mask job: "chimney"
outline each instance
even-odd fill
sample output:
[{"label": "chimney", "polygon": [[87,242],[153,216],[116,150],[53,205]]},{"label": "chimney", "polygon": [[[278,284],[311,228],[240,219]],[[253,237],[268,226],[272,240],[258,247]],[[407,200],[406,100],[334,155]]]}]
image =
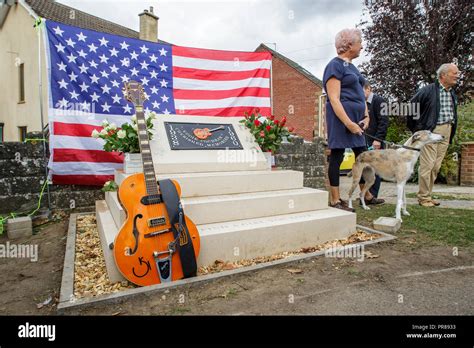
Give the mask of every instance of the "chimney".
[{"label": "chimney", "polygon": [[159,18],[153,12],[153,7],[150,7],[150,10],[145,10],[139,15],[140,19],[140,26],[139,39],[154,42],[158,42],[158,22]]}]

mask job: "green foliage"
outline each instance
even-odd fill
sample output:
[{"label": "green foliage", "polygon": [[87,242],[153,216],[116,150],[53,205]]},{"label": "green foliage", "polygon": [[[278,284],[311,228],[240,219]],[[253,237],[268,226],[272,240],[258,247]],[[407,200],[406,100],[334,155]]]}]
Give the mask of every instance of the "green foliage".
[{"label": "green foliage", "polygon": [[114,182],[116,181],[111,180],[106,182],[101,190],[102,192],[106,192],[117,191],[118,189],[118,185]]},{"label": "green foliage", "polygon": [[[458,124],[456,134],[451,145],[450,143],[446,155],[442,163],[436,182],[440,183],[457,184],[459,171],[459,166],[461,158],[461,143],[470,141],[474,141],[474,102],[470,102],[458,107]],[[387,132],[386,140],[399,144],[403,143],[412,135],[401,118],[391,118]],[[416,183],[418,182],[418,174],[419,162],[417,162],[414,169],[414,172],[409,182]]]},{"label": "green foliage", "polygon": [[285,127],[286,117],[283,117],[281,121],[275,119],[273,115],[269,118],[264,117],[259,114],[259,109],[255,109],[250,115],[246,114],[244,119],[239,122],[243,123],[247,127],[254,136],[261,149],[265,152],[270,151],[274,153],[278,150],[284,137],[286,137],[288,141],[290,141],[289,136],[293,130],[291,126],[290,128]]},{"label": "green foliage", "polygon": [[389,122],[389,126],[387,130],[386,140],[399,144],[403,143],[411,136],[411,132],[406,128],[406,122],[402,119],[398,117],[390,117]]},{"label": "green foliage", "polygon": [[[103,129],[100,131],[94,130],[91,135],[94,138],[102,138],[105,142],[103,147],[105,151],[110,152],[114,151],[124,153],[139,153],[140,151],[138,135],[137,131],[138,127],[136,121],[136,116],[132,116],[131,121],[133,123],[124,123],[119,128],[114,124],[109,124],[107,120],[103,120]],[[156,114],[152,112],[146,119],[146,125],[148,132],[148,136],[151,141],[153,132],[149,131],[153,128],[153,121],[156,117]]]},{"label": "green foliage", "polygon": [[457,184],[459,171],[459,167],[461,156],[461,145],[463,142],[474,141],[474,101],[460,106],[458,109],[458,123],[456,133],[452,143],[448,148],[447,153],[442,163],[437,181],[450,184]]}]

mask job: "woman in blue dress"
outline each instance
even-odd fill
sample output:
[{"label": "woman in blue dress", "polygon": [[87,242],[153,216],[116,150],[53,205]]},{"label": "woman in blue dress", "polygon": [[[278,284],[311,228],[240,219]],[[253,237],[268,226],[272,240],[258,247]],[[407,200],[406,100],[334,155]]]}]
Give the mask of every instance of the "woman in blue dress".
[{"label": "woman in blue dress", "polygon": [[[336,35],[335,44],[338,55],[329,62],[325,69],[323,77],[323,85],[327,94],[326,117],[328,136],[328,146],[331,151],[329,159],[328,175],[330,184],[331,201],[329,206],[350,211],[355,211],[348,207],[346,201],[341,200],[339,190],[339,169],[344,157],[345,148],[351,148],[354,152],[356,157],[362,152],[366,150],[366,145],[363,130],[367,129],[369,122],[369,116],[363,88],[365,80],[356,67],[352,64],[352,60],[358,57],[362,48],[362,42],[361,31],[357,29],[344,29]],[[371,198],[370,193],[367,199]]]}]

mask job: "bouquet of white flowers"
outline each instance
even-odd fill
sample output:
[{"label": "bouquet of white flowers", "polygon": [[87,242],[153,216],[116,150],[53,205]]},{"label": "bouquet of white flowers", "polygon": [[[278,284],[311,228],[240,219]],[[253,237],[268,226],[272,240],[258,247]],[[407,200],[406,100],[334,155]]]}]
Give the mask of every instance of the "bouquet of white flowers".
[{"label": "bouquet of white flowers", "polygon": [[[115,151],[123,153],[138,153],[140,152],[137,129],[136,117],[135,115],[131,117],[132,123],[124,123],[118,128],[114,123],[110,123],[105,119],[102,124],[103,128],[101,131],[93,130],[91,136],[94,138],[100,138],[105,140],[104,150],[110,152]],[[152,140],[152,132],[149,130],[153,129],[153,121],[156,117],[156,113],[150,112],[146,119],[146,123],[149,139]]]}]

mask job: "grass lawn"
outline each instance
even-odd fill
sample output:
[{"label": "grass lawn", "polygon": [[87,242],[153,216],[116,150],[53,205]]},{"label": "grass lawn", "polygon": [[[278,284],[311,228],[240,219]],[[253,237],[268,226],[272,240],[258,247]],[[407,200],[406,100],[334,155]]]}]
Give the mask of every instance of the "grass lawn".
[{"label": "grass lawn", "polygon": [[[422,245],[446,245],[460,247],[474,247],[474,214],[472,210],[440,208],[428,208],[417,205],[409,205],[407,209],[411,216],[402,216],[403,221],[400,229],[395,235],[408,244],[414,247],[418,247]],[[391,204],[385,204],[378,206],[371,206],[371,210],[366,211],[357,205],[355,205],[357,216],[357,223],[364,226],[371,227],[374,220],[381,216],[390,217],[394,217],[395,209],[395,205]]]}]

